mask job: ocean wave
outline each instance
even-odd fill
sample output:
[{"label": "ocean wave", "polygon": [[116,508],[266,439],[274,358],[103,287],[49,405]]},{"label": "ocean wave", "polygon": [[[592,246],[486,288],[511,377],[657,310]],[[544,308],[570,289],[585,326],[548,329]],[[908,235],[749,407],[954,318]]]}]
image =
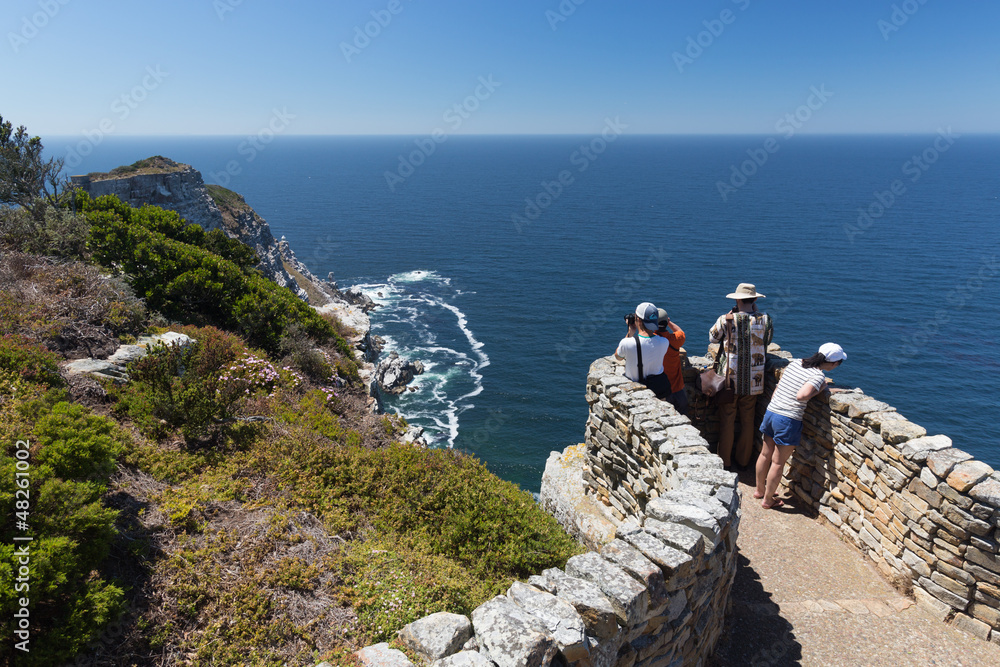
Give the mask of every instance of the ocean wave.
[{"label": "ocean wave", "polygon": [[434,271],[417,270],[394,274],[384,282],[363,283],[356,286],[381,307],[371,313],[372,330],[385,341],[383,354],[395,352],[404,359],[422,361],[425,370],[409,386],[417,390],[383,398],[387,409],[402,415],[408,422],[425,428],[425,438],[433,445],[454,446],[460,432],[460,415],[476,406],[469,400],[483,392],[483,369],[491,364],[483,344],[470,328],[467,316],[456,303],[459,298],[470,293],[451,288],[451,279]]},{"label": "ocean wave", "polygon": [[446,286],[450,285],[451,279],[439,275],[436,271],[430,270],[416,270],[412,271],[404,272],[394,274],[388,278],[388,283],[416,283],[425,281],[436,282]]}]

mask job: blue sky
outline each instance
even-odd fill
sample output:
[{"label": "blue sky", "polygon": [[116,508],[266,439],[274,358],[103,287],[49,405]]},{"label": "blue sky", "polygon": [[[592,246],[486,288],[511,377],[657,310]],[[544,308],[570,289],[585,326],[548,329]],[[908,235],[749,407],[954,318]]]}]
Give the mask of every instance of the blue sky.
[{"label": "blue sky", "polygon": [[802,133],[930,133],[947,125],[962,133],[1000,132],[1000,3],[982,0],[715,0],[698,2],[606,0],[359,0],[355,1],[175,0],[169,3],[134,0],[7,0],[0,11],[0,115],[41,135],[76,135],[105,125],[118,135],[248,134],[283,117],[281,131],[291,134],[428,134],[436,128],[461,134],[592,133],[617,116],[633,133],[771,133],[786,114],[799,114]]}]

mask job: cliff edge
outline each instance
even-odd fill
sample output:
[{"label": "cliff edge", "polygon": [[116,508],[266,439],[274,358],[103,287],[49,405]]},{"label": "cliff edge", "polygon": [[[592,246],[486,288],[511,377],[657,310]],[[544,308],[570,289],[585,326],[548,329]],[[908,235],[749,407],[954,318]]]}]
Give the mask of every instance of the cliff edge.
[{"label": "cliff edge", "polygon": [[247,203],[242,195],[221,186],[205,183],[200,172],[189,165],[161,156],[155,156],[102,173],[97,172],[71,177],[72,183],[94,197],[113,195],[135,207],[148,204],[177,212],[187,223],[200,225],[205,231],[218,230],[254,249],[259,259],[258,267],[265,277],[288,289],[321,312],[333,314],[345,326],[341,334],[356,349],[362,378],[371,395],[378,398],[372,363],[377,357],[380,346],[370,333],[371,326],[367,312],[375,305],[361,295],[351,292],[343,293],[332,280],[320,280],[297,257],[285,238],[275,239],[267,222]]}]

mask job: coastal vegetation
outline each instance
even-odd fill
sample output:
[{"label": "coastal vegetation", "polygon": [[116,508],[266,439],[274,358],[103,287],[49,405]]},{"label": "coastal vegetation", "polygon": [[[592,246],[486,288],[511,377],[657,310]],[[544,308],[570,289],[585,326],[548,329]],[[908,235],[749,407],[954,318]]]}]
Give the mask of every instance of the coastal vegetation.
[{"label": "coastal vegetation", "polygon": [[[352,351],[339,333],[343,328],[256,272],[254,251],[217,232],[186,224],[176,213],[67,190],[43,189],[41,143],[10,129],[0,135],[4,175],[21,174],[0,191],[0,379],[0,614],[11,619],[22,594],[15,594],[14,536],[32,536],[30,588],[31,652],[18,655],[18,664],[55,665],[83,656],[93,664],[201,664],[308,665],[324,660],[352,665],[351,652],[374,641],[391,640],[402,625],[434,611],[466,613],[519,578],[562,563],[581,549],[523,490],[494,476],[477,459],[448,450],[429,450],[398,442],[405,425],[396,417],[370,414]],[[65,358],[102,357],[143,335],[168,331],[185,334],[194,341],[186,346],[160,346],[128,366],[129,382],[120,384],[62,371]],[[30,471],[25,504],[10,482],[26,464]],[[4,653],[15,639],[0,634]]]}]

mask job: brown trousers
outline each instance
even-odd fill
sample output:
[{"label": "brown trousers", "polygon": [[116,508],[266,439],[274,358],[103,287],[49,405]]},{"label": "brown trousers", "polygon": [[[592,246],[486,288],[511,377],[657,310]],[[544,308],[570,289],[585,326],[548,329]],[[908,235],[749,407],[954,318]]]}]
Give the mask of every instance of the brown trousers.
[{"label": "brown trousers", "polygon": [[730,467],[733,446],[736,414],[739,413],[741,431],[735,454],[736,463],[740,466],[745,466],[749,465],[752,453],[755,433],[755,418],[757,395],[737,395],[733,402],[721,405],[718,411],[720,422],[720,430],[718,450],[718,454],[726,467]]}]

